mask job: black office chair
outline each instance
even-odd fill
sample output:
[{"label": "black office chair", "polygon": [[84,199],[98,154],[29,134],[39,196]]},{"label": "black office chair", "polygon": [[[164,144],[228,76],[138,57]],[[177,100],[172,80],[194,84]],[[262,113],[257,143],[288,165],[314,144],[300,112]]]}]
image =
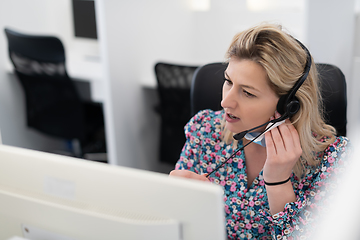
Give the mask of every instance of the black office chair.
[{"label": "black office chair", "polygon": [[347,99],[346,82],[345,77],[341,70],[337,67],[330,64],[316,63],[317,69],[319,73],[321,95],[322,95],[325,113],[325,119],[327,124],[331,125],[336,128],[338,136],[346,136],[347,114]]},{"label": "black office chair", "polygon": [[190,94],[191,112],[191,116],[195,115],[198,111],[206,109],[210,109],[215,111],[222,109],[221,105],[222,95],[222,88],[224,81],[224,72],[227,67],[227,64],[218,62],[220,63],[213,63],[207,64],[198,68],[195,72],[192,81]]},{"label": "black office chair", "polygon": [[[333,65],[316,63],[316,66],[319,73],[320,85],[321,94],[323,98],[325,113],[325,119],[327,123],[335,127],[338,135],[346,136],[346,130],[347,118],[346,114],[347,110],[347,104],[346,83],[344,75],[339,68]],[[192,82],[190,100],[191,98],[191,114],[194,115],[199,111],[205,109],[220,110],[222,109],[220,104],[222,97],[222,87],[224,80],[224,72],[227,66],[225,63],[211,63],[198,68],[195,73]]]},{"label": "black office chair", "polygon": [[65,65],[65,55],[64,48],[61,42],[58,38],[51,36],[40,36],[23,34],[6,28],[5,32],[8,42],[9,56],[13,64],[15,73],[19,80],[24,90],[26,102],[27,123],[28,127],[32,128],[51,136],[71,141],[77,139],[80,144],[80,151],[72,151],[73,156],[82,157],[89,153],[106,153],[106,145],[104,127],[104,122],[102,104],[93,102],[86,102],[81,99],[73,82],[68,76]]},{"label": "black office chair", "polygon": [[193,75],[198,66],[190,66],[166,63],[159,62],[155,66],[155,71],[157,82],[157,88],[160,102],[156,109],[156,111],[160,114],[161,118],[160,147],[160,161],[172,164],[175,164],[179,157],[185,141],[184,127],[191,117],[190,110],[190,88]]}]

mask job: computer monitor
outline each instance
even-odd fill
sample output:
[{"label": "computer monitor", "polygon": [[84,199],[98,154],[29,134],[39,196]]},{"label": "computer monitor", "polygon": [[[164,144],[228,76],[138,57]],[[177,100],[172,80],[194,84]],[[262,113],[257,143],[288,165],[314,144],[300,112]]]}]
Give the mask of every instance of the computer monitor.
[{"label": "computer monitor", "polygon": [[74,33],[75,37],[88,38],[93,39],[97,39],[96,15],[95,12],[95,4],[94,0],[72,0],[73,23],[74,29]]},{"label": "computer monitor", "polygon": [[147,239],[166,240],[179,239],[188,240],[211,239],[225,239],[225,229],[223,191],[221,187],[210,183],[174,177],[159,173],[116,166],[22,148],[0,145],[0,240],[6,240],[16,236],[28,239],[67,240],[93,240],[120,239],[132,240]]}]

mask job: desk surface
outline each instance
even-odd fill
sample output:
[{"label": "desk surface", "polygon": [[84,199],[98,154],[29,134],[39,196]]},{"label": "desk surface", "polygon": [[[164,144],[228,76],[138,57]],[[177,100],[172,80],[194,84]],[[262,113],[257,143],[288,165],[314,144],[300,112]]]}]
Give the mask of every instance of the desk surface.
[{"label": "desk surface", "polygon": [[91,55],[82,55],[75,53],[69,53],[67,58],[66,61],[67,69],[69,76],[70,76],[79,80],[84,80],[92,82],[103,81],[103,65],[101,61],[99,56]]},{"label": "desk surface", "polygon": [[105,102],[105,83],[103,75],[104,71],[103,65],[99,56],[93,55],[89,55],[79,54],[75,52],[69,52],[66,65],[69,76],[73,79],[79,81],[85,81],[90,82],[91,100],[99,102]]}]

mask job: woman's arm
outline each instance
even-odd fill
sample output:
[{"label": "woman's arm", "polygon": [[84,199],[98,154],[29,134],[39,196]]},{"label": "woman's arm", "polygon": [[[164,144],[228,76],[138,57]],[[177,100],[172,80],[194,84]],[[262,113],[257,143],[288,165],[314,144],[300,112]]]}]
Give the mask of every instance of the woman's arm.
[{"label": "woman's arm", "polygon": [[[292,237],[307,235],[316,230],[316,226],[319,222],[323,213],[327,210],[327,202],[330,201],[332,194],[336,194],[338,188],[341,187],[343,173],[348,166],[348,156],[350,151],[348,139],[339,136],[334,143],[330,144],[328,148],[322,154],[318,154],[320,165],[316,167],[306,167],[305,175],[301,180],[294,176],[290,179],[294,180],[292,186],[296,200],[285,204],[284,208],[280,212],[274,213],[265,211],[261,212],[265,220],[271,227],[271,234],[275,240],[287,236],[289,240]],[[280,203],[281,199],[278,201],[272,196],[268,196],[269,200],[269,204]],[[276,189],[270,189],[271,186],[267,186],[267,192],[276,195]],[[284,189],[282,189],[282,193],[278,193],[280,196],[285,198],[284,193]]]},{"label": "woman's arm", "polygon": [[187,178],[192,179],[208,182],[209,182],[205,174],[201,175],[198,174],[194,172],[187,170],[172,170],[169,175],[172,176]]},{"label": "woman's arm", "polygon": [[[270,183],[276,183],[281,182],[289,178],[292,174],[292,170],[302,153],[298,132],[288,119],[285,122],[285,123],[273,129],[265,134],[267,155],[267,158],[263,168],[264,181]],[[289,180],[288,182],[276,185],[266,185],[269,205],[271,214],[274,214],[282,211],[287,203],[292,202],[296,200],[291,181]],[[280,114],[276,112],[275,117],[280,117]]]},{"label": "woman's arm", "polygon": [[270,210],[271,214],[279,213],[279,212],[283,211],[286,204],[291,202],[295,202],[296,198],[291,181],[290,179],[287,183],[280,185],[270,186],[266,186],[266,190],[267,192]]}]

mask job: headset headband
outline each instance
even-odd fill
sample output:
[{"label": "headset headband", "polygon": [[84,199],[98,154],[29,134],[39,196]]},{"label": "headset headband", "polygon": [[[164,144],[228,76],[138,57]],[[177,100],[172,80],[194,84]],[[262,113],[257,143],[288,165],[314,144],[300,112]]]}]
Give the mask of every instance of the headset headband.
[{"label": "headset headband", "polygon": [[299,80],[298,80],[290,91],[287,98],[286,102],[288,103],[289,102],[294,98],[297,91],[306,79],[309,73],[312,62],[311,56],[309,51],[308,50],[299,40],[295,39],[302,48],[306,52],[307,56],[307,59],[305,67],[302,75]]}]

